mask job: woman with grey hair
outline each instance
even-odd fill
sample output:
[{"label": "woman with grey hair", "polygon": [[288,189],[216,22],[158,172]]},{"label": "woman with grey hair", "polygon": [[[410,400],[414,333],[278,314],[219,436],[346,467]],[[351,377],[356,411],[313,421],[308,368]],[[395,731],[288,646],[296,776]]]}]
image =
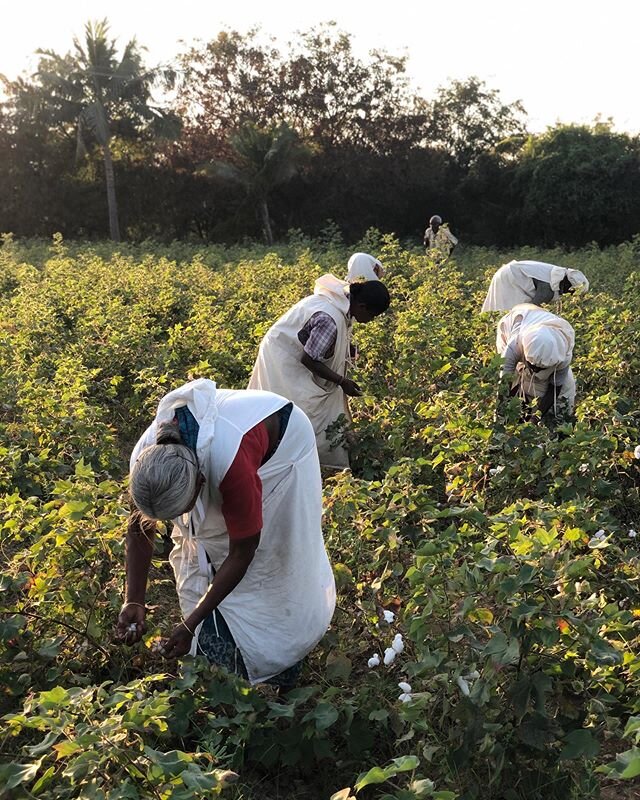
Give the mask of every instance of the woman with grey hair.
[{"label": "woman with grey hair", "polygon": [[129,644],[139,641],[145,631],[145,595],[157,520],[173,519],[173,547],[171,557],[183,619],[161,646],[164,656],[173,657],[199,653],[254,683],[267,681],[288,687],[295,682],[302,658],[317,644],[330,623],[335,604],[335,586],[321,531],[322,499],[320,472],[313,427],[301,410],[281,396],[263,391],[217,389],[214,382],[202,379],[184,385],[162,398],[154,421],[135,446],[131,459],[130,491],[134,507],[128,527],[126,557],[127,590],[116,628],[122,641]]},{"label": "woman with grey hair", "polygon": [[429,219],[429,224],[425,231],[423,241],[427,253],[439,261],[444,261],[451,255],[458,243],[458,239],[453,235],[449,229],[448,224],[443,224],[442,218],[438,215],[434,215]]}]

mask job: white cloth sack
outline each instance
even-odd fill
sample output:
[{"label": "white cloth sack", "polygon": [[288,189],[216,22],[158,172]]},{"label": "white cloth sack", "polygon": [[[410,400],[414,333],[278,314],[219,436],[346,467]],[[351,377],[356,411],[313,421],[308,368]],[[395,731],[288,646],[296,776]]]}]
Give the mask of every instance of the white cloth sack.
[{"label": "white cloth sack", "polygon": [[[322,487],[313,431],[306,416],[294,406],[285,435],[273,456],[258,471],[263,490],[263,527],[259,546],[244,578],[219,606],[244,660],[251,683],[266,681],[302,659],[319,641],[329,625],[335,606],[335,583],[321,533]],[[175,407],[186,404],[200,425],[197,453],[206,482],[192,513],[174,521],[173,537],[174,547],[170,557],[183,616],[188,616],[209,588],[211,572],[206,555],[218,571],[228,552],[229,540],[221,510],[219,487],[239,448],[243,434],[287,403],[286,399],[268,392],[217,390],[213,381],[197,380],[171,393],[161,401],[156,419],[135,446],[131,459],[131,467],[144,447],[154,444],[157,423],[171,418]],[[196,654],[200,625],[196,631],[191,653]]]},{"label": "white cloth sack", "polygon": [[488,292],[482,307],[482,312],[499,311],[508,311],[516,305],[529,302],[535,297],[536,288],[533,279],[548,283],[554,293],[554,300],[558,300],[560,283],[566,276],[574,288],[584,291],[588,290],[589,284],[585,275],[578,270],[568,269],[544,262],[534,261],[512,261],[499,268],[492,278]]},{"label": "white cloth sack", "polygon": [[[363,253],[355,253],[349,258],[348,265],[348,271],[345,279],[350,283],[361,280],[363,281],[376,280],[380,280],[384,274],[384,269],[380,261],[369,254]],[[378,268],[378,273],[374,270]]]},{"label": "white cloth sack", "polygon": [[337,336],[333,354],[323,362],[341,376],[345,376],[348,364],[351,333],[351,322],[348,316],[350,302],[348,295],[349,284],[328,273],[316,281],[313,295],[304,298],[278,319],[263,338],[249,383],[249,389],[260,389],[277,393],[291,400],[307,414],[315,432],[319,456],[321,465],[341,469],[349,467],[348,453],[343,446],[331,448],[325,431],[342,413],[350,420],[346,396],[336,383],[317,377],[300,362],[305,349],[298,338],[298,333],[315,312],[321,311],[330,315],[336,324]]}]

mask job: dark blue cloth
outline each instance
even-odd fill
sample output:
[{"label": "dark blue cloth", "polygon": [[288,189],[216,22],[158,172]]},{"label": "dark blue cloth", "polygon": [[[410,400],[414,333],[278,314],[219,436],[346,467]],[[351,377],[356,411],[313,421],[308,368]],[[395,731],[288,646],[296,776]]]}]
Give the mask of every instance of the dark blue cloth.
[{"label": "dark blue cloth", "polygon": [[199,430],[199,425],[195,418],[186,405],[176,409],[175,416],[178,422],[179,429],[183,443],[196,453],[197,449],[197,441]]}]

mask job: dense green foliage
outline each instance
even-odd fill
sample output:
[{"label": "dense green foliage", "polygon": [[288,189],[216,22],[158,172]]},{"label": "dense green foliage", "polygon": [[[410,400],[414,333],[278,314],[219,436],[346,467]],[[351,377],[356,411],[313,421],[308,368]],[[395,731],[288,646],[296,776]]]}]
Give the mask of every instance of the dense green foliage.
[{"label": "dense green foliage", "polygon": [[[563,313],[576,328],[576,423],[556,431],[518,421],[517,400],[496,418],[495,318],[477,314],[489,274],[505,259],[496,250],[467,250],[462,261],[437,267],[418,251],[404,251],[393,238],[370,232],[360,246],[383,259],[393,300],[391,312],[355,333],[361,352],[355,377],[366,393],[353,403],[357,434],[353,471],[326,480],[324,530],[340,593],[333,625],[304,668],[300,689],[280,698],[188,658],[177,668],[152,653],[151,642],[178,618],[173,581],[159,550],[150,593],[152,627],[143,644],[132,650],[113,645],[113,624],[122,599],[127,454],[165,391],[192,376],[212,377],[223,387],[244,387],[262,334],[274,318],[305,293],[322,271],[344,272],[348,253],[336,243],[297,240],[276,250],[133,246],[4,243],[0,252],[0,546],[6,565],[0,578],[1,796],[57,798],[204,798],[223,792],[230,797],[357,797],[526,800],[599,796],[598,764],[616,781],[640,773],[640,750],[630,746],[640,730],[639,548],[632,531],[640,524],[638,439],[640,252],[637,242],[610,249],[536,255],[586,271],[594,291],[564,302]],[[406,647],[390,666],[367,667],[373,652],[382,654],[400,632]],[[399,703],[399,681],[411,684],[411,702]],[[384,622],[383,609],[395,612],[394,622]]]},{"label": "dense green foliage", "polygon": [[[0,202],[0,229],[21,236],[49,236],[59,230],[68,238],[103,238],[110,231],[104,187],[109,189],[112,237],[117,237],[117,215],[124,239],[198,239],[210,242],[236,242],[247,236],[279,239],[294,227],[316,237],[331,219],[351,242],[372,226],[417,240],[432,213],[444,215],[464,243],[505,246],[521,244],[581,246],[594,240],[602,246],[627,240],[637,231],[640,214],[640,153],[637,136],[614,133],[605,121],[589,126],[558,125],[544,133],[527,136],[525,110],[517,98],[505,98],[474,76],[439,88],[433,97],[423,97],[407,77],[407,57],[376,51],[358,58],[351,37],[328,24],[302,33],[284,47],[260,32],[202,31],[210,40],[187,45],[171,64],[153,68],[142,64],[140,46],[132,40],[120,52],[103,23],[87,28],[88,41],[65,55],[45,52],[34,75],[4,84],[6,100],[0,104],[0,185],[7,187]],[[151,90],[158,77],[180,85],[159,107],[154,105]],[[77,122],[90,151],[87,158],[75,162]],[[278,143],[271,163],[265,160],[265,145]]]}]

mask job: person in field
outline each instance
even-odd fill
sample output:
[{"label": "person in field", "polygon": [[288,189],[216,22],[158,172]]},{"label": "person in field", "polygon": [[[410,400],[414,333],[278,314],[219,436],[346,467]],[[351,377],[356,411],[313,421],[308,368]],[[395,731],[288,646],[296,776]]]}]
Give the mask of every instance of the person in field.
[{"label": "person in field", "polygon": [[349,259],[348,264],[348,271],[345,280],[350,283],[357,281],[381,280],[384,274],[384,268],[380,261],[367,253],[362,253],[358,252],[353,254]]},{"label": "person in field", "polygon": [[482,307],[482,312],[499,311],[507,311],[520,303],[529,303],[540,306],[558,299],[560,295],[570,292],[587,292],[590,283],[580,270],[565,268],[544,262],[526,261],[512,261],[500,267],[492,277],[488,292]]},{"label": "person in field", "polygon": [[447,224],[443,225],[442,218],[438,215],[434,215],[429,219],[429,224],[425,231],[423,241],[427,253],[436,259],[444,261],[451,255],[458,243],[458,239],[451,233]]},{"label": "person in field", "polygon": [[332,446],[326,430],[343,415],[350,419],[345,396],[359,396],[361,391],[357,384],[346,376],[351,352],[350,346],[353,320],[365,324],[386,311],[390,304],[388,289],[378,280],[349,283],[327,273],[316,281],[313,294],[300,301],[278,319],[265,335],[261,343],[248,388],[272,391],[289,398],[307,414],[315,432],[321,466],[343,469],[349,466],[348,452],[344,444]]},{"label": "person in field", "polygon": [[138,642],[145,629],[145,595],[157,520],[173,519],[171,563],[174,572],[183,620],[160,645],[166,657],[203,654],[211,661],[256,683],[268,681],[284,687],[294,685],[303,659],[325,633],[336,605],[334,580],[321,532],[322,486],[314,431],[305,414],[289,400],[271,392],[218,389],[213,381],[200,379],[175,389],[161,400],[154,420],[136,444],[130,459],[130,491],[133,507],[126,538],[126,597],[117,622],[117,634],[126,643]]},{"label": "person in field", "polygon": [[542,417],[550,411],[557,418],[572,413],[575,401],[575,382],[571,367],[575,336],[572,326],[565,320],[532,304],[519,304],[499,320],[497,330],[496,345],[498,353],[503,357],[501,376],[508,378],[511,396],[519,396],[528,405],[535,403]]}]

